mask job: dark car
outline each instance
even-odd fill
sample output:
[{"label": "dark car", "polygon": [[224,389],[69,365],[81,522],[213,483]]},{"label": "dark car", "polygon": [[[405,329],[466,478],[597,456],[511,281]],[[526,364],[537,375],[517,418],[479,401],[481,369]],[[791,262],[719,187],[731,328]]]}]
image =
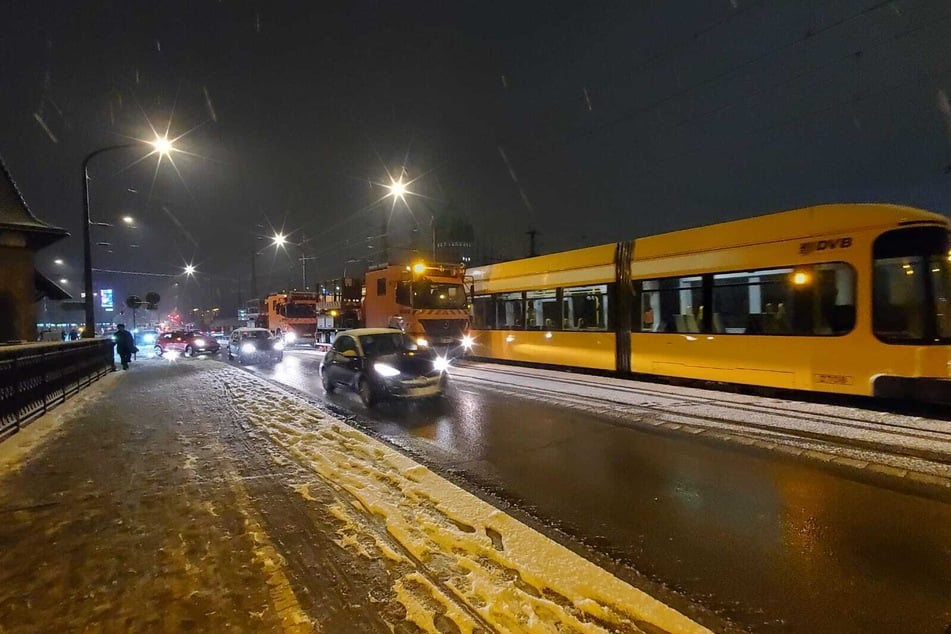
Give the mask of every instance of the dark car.
[{"label": "dark car", "polygon": [[435,398],[445,395],[448,388],[448,360],[429,348],[420,348],[413,340],[398,329],[368,328],[345,331],[338,334],[331,349],[326,354],[320,366],[322,383],[326,392],[330,393],[341,387],[355,391],[365,406],[369,407],[380,400],[393,399]]},{"label": "dark car", "polygon": [[237,358],[239,363],[243,364],[263,361],[272,362],[280,362],[283,358],[284,343],[281,338],[273,335],[266,328],[236,328],[231,334],[228,346],[228,355],[229,361]]},{"label": "dark car", "polygon": [[221,348],[218,342],[213,338],[196,331],[172,331],[160,335],[156,341],[154,349],[157,356],[162,356],[167,353],[180,354],[186,356],[196,356],[204,354],[217,354]]}]

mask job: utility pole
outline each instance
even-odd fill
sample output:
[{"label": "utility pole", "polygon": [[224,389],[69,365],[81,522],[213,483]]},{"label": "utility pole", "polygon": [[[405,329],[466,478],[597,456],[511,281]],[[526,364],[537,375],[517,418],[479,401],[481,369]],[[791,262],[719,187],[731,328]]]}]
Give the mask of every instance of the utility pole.
[{"label": "utility pole", "polygon": [[256,267],[255,269],[256,257],[256,253],[252,251],[251,260],[251,283],[250,281],[251,289],[250,287],[251,299],[258,299],[257,290]]},{"label": "utility pole", "polygon": [[535,241],[536,235],[537,235],[541,232],[539,232],[533,228],[526,232],[529,237],[529,253],[528,257],[534,257],[538,254],[536,252]]}]

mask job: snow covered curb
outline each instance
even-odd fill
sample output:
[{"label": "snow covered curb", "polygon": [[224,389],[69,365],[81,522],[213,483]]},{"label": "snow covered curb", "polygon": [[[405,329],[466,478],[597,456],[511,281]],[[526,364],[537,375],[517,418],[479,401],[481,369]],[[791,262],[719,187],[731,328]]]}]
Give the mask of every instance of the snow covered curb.
[{"label": "snow covered curb", "polygon": [[[346,493],[344,501],[328,509],[339,521],[337,544],[369,559],[384,558],[394,578],[393,593],[406,610],[406,618],[427,632],[441,632],[447,618],[459,631],[578,632],[706,632],[710,631],[667,606],[444,479],[395,450],[325,414],[306,401],[247,373],[227,367],[213,370],[231,396],[237,414],[250,423],[249,432],[258,429],[277,445],[275,459],[288,454],[323,482]],[[309,498],[308,485],[298,485],[298,493]]]}]

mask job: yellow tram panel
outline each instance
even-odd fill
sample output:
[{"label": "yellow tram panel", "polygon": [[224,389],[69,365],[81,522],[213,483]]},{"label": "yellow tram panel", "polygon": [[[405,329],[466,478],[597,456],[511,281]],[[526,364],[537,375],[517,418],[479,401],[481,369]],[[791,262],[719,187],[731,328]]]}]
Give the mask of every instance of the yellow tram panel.
[{"label": "yellow tram panel", "polygon": [[515,362],[572,367],[581,367],[609,371],[615,370],[615,357],[616,335],[612,331],[591,332],[517,330],[473,330],[472,335],[474,340],[472,351],[473,355]]},{"label": "yellow tram panel", "polygon": [[614,281],[616,273],[615,260],[616,245],[614,243],[553,254],[472,268],[467,273],[472,279],[476,294],[520,291],[588,284],[610,283]]}]

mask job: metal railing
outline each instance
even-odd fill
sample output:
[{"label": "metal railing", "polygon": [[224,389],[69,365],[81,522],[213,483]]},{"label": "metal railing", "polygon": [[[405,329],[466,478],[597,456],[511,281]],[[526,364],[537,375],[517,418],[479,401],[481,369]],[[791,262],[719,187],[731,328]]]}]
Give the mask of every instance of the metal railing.
[{"label": "metal railing", "polygon": [[7,438],[33,419],[44,414],[53,406],[63,402],[67,398],[115,369],[113,349],[113,341],[109,339],[92,339],[66,342],[26,344],[0,347],[0,440]]}]

